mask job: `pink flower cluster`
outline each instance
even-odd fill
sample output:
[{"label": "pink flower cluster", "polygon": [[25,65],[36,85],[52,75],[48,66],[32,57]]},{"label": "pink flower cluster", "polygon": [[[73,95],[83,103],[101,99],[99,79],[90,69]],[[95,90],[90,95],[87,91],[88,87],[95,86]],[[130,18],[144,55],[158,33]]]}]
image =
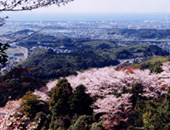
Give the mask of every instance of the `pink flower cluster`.
[{"label": "pink flower cluster", "polygon": [[101,117],[106,119],[104,123],[105,128],[113,128],[115,126],[119,125],[121,121],[122,122],[126,122],[128,120],[128,116],[131,110],[132,106],[132,105],[129,99],[130,99],[131,95],[132,94],[123,94],[122,96],[118,98],[113,95],[108,95],[103,99],[98,99],[95,104],[95,105],[99,107],[99,109],[95,109],[95,113],[107,113],[105,114]]},{"label": "pink flower cluster", "polygon": [[[144,91],[143,96],[150,98],[156,98],[160,95],[161,95],[167,92],[163,90],[165,85],[170,87],[170,75],[169,71],[165,72],[165,71],[159,74],[152,73],[151,74],[149,70],[144,70],[135,69],[129,73],[128,74],[126,69],[119,70],[115,70],[115,67],[105,67],[107,68],[95,69],[87,70],[87,71],[80,73],[76,76],[71,76],[67,77],[68,80],[73,88],[74,89],[79,85],[81,84],[87,87],[87,92],[93,96],[95,95],[102,96],[111,95],[115,95],[119,93],[121,93],[124,88],[129,89],[131,89],[131,86],[136,83],[140,83],[144,86]],[[167,68],[167,66],[163,64],[163,68]]]},{"label": "pink flower cluster", "polygon": [[[131,89],[132,85],[136,83],[141,83],[143,87],[144,92],[142,96],[146,97],[147,98],[158,98],[159,96],[167,93],[166,89],[170,84],[170,67],[169,63],[166,63],[162,65],[163,72],[159,74],[153,73],[152,74],[149,70],[145,70],[135,69],[131,68],[130,71],[127,69],[116,70],[116,68],[114,67],[108,67],[97,69],[91,69],[83,72],[79,72],[77,76],[72,76],[66,77],[73,88],[74,89],[81,84],[87,87],[87,93],[88,93],[92,96],[100,96],[103,98],[99,98],[96,102],[95,105],[99,108],[95,109],[96,114],[97,113],[107,113],[101,118],[106,118],[107,120],[103,124],[109,128],[113,127],[117,125],[122,121],[127,121],[128,117],[128,114],[132,105],[129,99],[132,95],[128,93],[124,94],[120,97],[116,97],[117,94],[122,92],[125,89]],[[48,84],[47,86],[50,90],[57,81],[55,81]]]}]

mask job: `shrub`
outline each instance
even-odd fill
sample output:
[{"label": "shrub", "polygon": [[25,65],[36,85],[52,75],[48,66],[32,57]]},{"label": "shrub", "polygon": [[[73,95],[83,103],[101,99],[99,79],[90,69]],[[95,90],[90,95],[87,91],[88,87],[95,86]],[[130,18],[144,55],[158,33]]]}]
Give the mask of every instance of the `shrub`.
[{"label": "shrub", "polygon": [[92,117],[91,116],[83,115],[79,117],[75,123],[75,124],[70,127],[69,130],[89,130],[91,126],[92,121]]},{"label": "shrub", "polygon": [[33,118],[37,112],[41,111],[40,106],[41,106],[41,102],[38,97],[39,96],[37,96],[33,94],[31,94],[33,93],[29,91],[29,93],[28,91],[24,97],[23,96],[22,106],[22,110],[25,115],[29,117]]},{"label": "shrub", "polygon": [[60,116],[58,115],[65,115],[69,114],[70,110],[68,100],[69,102],[69,98],[72,94],[72,89],[70,85],[67,80],[68,79],[63,79],[59,80],[56,86],[57,87],[54,87],[51,91],[50,95],[51,97],[49,102],[50,108],[50,109],[54,109],[54,110],[56,114],[56,115]]}]

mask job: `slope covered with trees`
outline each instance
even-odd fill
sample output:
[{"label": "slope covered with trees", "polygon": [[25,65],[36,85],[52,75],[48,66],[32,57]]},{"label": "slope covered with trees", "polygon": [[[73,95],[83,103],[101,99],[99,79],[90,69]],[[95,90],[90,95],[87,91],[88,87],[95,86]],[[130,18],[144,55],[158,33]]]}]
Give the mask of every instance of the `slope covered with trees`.
[{"label": "slope covered with trees", "polygon": [[[20,67],[27,67],[31,68],[33,67],[38,68],[30,72],[31,76],[42,79],[51,79],[55,78],[62,77],[72,74],[76,74],[76,71],[85,70],[85,69],[97,67],[98,68],[112,65],[116,65],[119,64],[118,58],[119,59],[134,59],[139,57],[162,56],[166,56],[170,54],[168,52],[163,50],[159,47],[155,45],[140,44],[136,45],[126,46],[121,46],[115,43],[106,41],[98,40],[100,41],[95,41],[88,39],[89,40],[86,39],[88,42],[81,41],[80,39],[73,39],[65,37],[55,37],[51,36],[52,38],[53,39],[44,37],[44,35],[40,34],[38,34],[39,38],[35,37],[30,39],[35,42],[28,42],[27,40],[19,44],[21,45],[28,48],[32,48],[34,46],[38,46],[42,44],[43,47],[45,41],[42,40],[48,39],[48,44],[50,44],[46,47],[54,47],[58,48],[62,46],[63,47],[72,51],[69,53],[57,53],[51,49],[47,50],[39,50],[34,52],[29,56],[27,60],[20,65]],[[39,39],[41,43],[37,44],[38,40],[36,39]]]},{"label": "slope covered with trees", "polygon": [[[147,129],[151,130],[155,128],[164,129],[168,129],[168,119],[165,123],[160,119],[166,116],[162,113],[163,117],[159,117],[162,111],[168,112],[168,110],[163,108],[168,102],[167,98],[169,94],[168,87],[170,85],[169,78],[169,73],[170,69],[169,67],[169,63],[164,63],[162,67],[163,72],[158,74],[152,73],[148,70],[142,70],[131,67],[125,68],[117,71],[117,68],[113,68],[93,69],[80,73],[76,76],[71,76],[67,77],[67,78],[74,90],[78,84],[82,84],[86,87],[89,94],[96,99],[94,111],[96,113],[101,114],[101,119],[107,119],[103,122],[103,126],[107,129]],[[52,87],[53,83],[49,83],[47,86],[50,88]],[[163,122],[158,124],[157,118],[161,118],[159,119]],[[159,113],[158,115],[153,113],[157,112]]]},{"label": "slope covered with trees", "polygon": [[[45,92],[49,97],[44,102],[41,98],[42,94],[28,92],[24,97],[20,107],[16,113],[10,116],[9,121],[10,122],[8,128],[13,128],[19,127],[23,129],[29,129],[34,128],[40,130],[111,130],[137,130],[141,129],[146,130],[153,130],[158,129],[165,130],[169,130],[169,84],[170,86],[169,77],[170,67],[169,62],[162,65],[162,72],[158,74],[152,73],[148,70],[142,70],[131,67],[121,69],[114,67],[108,67],[97,69],[91,69],[83,72],[79,72],[77,76],[69,76],[65,79],[49,82],[45,88],[40,92]],[[36,109],[40,107],[41,105],[41,109]],[[49,91],[44,91],[46,89]]]},{"label": "slope covered with trees", "polygon": [[52,79],[56,78],[63,77],[73,74],[76,74],[76,71],[96,67],[101,67],[113,65],[117,65],[119,63],[116,59],[112,59],[109,55],[96,52],[92,50],[86,50],[78,51],[74,53],[66,54],[57,54],[53,52],[49,51],[41,50],[33,53],[22,65],[24,67],[36,67],[36,69],[32,71],[31,71],[30,75],[31,75],[34,77],[42,79]]}]

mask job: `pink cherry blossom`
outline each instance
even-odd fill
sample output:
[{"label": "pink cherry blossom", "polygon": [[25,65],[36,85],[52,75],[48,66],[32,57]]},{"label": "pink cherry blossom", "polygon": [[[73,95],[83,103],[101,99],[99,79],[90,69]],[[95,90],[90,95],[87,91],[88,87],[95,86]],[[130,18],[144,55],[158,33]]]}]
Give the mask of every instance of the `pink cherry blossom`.
[{"label": "pink cherry blossom", "polygon": [[[152,73],[148,70],[142,70],[133,68],[121,69],[117,70],[116,67],[108,67],[97,69],[90,69],[86,71],[82,72],[78,72],[78,76],[68,76],[67,78],[69,82],[73,88],[73,91],[80,84],[84,85],[87,89],[87,93],[88,93],[92,96],[97,96],[101,97],[96,101],[94,105],[95,105],[99,108],[95,108],[94,112],[97,113],[105,113],[102,117],[102,118],[106,118],[106,122],[105,120],[104,125],[107,129],[112,128],[117,125],[122,121],[126,122],[128,119],[128,114],[130,111],[132,107],[132,105],[129,99],[132,95],[129,93],[121,95],[121,97],[116,97],[117,94],[122,92],[124,88],[125,89],[131,89],[132,85],[136,83],[138,83],[142,84],[144,92],[141,96],[148,98],[157,98],[161,95],[167,94],[166,87],[170,86],[170,67],[169,63],[164,63],[162,67],[163,71],[161,74]],[[51,82],[47,84],[47,87],[49,91],[54,87],[57,82],[57,80]]]}]

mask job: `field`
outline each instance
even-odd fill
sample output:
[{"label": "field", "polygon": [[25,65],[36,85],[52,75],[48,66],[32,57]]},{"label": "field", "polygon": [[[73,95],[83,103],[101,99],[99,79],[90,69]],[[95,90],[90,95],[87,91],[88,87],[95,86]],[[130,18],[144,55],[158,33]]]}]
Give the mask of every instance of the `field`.
[{"label": "field", "polygon": [[23,56],[14,56],[18,59],[19,59],[23,60],[27,58],[28,52],[26,48],[22,47],[18,47],[14,48],[9,48],[6,52],[9,57],[12,56],[16,55],[15,54],[22,53],[25,55]]}]

